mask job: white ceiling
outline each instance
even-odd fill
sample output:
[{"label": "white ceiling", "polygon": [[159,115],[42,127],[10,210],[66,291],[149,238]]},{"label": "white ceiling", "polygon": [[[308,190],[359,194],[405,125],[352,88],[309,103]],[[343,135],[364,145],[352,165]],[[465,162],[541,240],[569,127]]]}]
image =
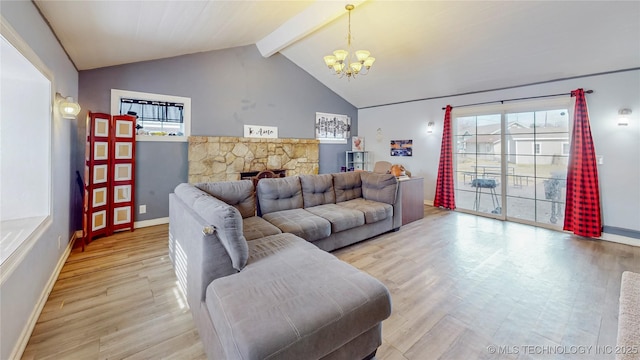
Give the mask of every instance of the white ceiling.
[{"label": "white ceiling", "polygon": [[81,70],[257,43],[265,56],[278,51],[339,95],[358,108],[396,102],[507,87],[589,74],[640,67],[640,1],[407,1],[359,0],[352,14],[353,48],[368,48],[377,59],[370,74],[350,81],[332,76],[321,58],[336,49],[346,47],[347,19],[343,1],[75,1],[35,0],[77,67]]}]

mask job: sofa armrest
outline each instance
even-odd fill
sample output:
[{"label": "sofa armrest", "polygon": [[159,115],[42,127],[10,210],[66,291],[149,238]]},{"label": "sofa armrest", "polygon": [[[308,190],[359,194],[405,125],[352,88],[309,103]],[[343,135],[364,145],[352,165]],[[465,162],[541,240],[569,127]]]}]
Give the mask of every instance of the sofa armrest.
[{"label": "sofa armrest", "polygon": [[212,225],[200,216],[175,194],[170,194],[169,198],[170,206],[169,241],[169,252],[180,286],[185,293],[191,307],[197,309],[205,298],[206,287],[215,279],[239,272],[233,268],[232,262],[216,231],[206,235],[204,229]]},{"label": "sofa armrest", "polygon": [[248,246],[246,240],[243,235],[243,226],[242,217],[238,209],[222,201],[198,188],[193,185],[184,183],[177,186],[175,190],[175,195],[185,202],[185,205],[193,209],[198,215],[212,226],[215,227],[222,244],[231,258],[234,269],[240,270],[245,266],[248,258]]}]

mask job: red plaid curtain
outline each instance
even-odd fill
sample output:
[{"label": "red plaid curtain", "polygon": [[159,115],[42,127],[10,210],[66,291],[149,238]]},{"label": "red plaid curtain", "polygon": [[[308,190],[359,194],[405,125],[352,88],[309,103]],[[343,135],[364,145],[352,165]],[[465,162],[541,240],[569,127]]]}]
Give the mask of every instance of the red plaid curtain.
[{"label": "red plaid curtain", "polygon": [[583,89],[578,89],[571,92],[571,95],[576,97],[573,128],[567,177],[566,204],[565,213],[564,230],[571,231],[578,235],[588,237],[599,237],[602,231],[598,175],[595,151],[590,129],[587,105]]},{"label": "red plaid curtain", "polygon": [[440,158],[434,202],[434,206],[446,208],[452,210],[456,208],[455,204],[454,185],[453,173],[451,123],[451,113],[452,107],[447,104],[444,120],[443,132]]}]

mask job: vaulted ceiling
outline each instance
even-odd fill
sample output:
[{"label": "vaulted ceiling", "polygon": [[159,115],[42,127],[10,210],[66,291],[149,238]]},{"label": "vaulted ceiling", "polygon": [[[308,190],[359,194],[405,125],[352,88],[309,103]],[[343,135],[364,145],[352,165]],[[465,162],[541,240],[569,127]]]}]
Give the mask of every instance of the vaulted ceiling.
[{"label": "vaulted ceiling", "polygon": [[358,108],[397,102],[508,87],[590,74],[640,67],[640,1],[348,1],[357,4],[352,16],[353,47],[368,49],[377,59],[369,75],[350,80],[332,75],[321,58],[339,48],[346,48],[347,19],[343,1],[76,1],[34,0],[76,65],[82,70],[252,44],[256,44],[264,57],[279,52]]}]

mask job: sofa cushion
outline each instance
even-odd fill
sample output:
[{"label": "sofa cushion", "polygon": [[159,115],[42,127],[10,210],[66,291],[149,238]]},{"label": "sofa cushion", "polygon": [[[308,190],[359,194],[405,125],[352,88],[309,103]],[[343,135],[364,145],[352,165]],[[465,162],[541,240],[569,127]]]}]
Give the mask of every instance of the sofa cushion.
[{"label": "sofa cushion", "polygon": [[364,199],[382,202],[388,204],[394,204],[396,199],[398,184],[397,178],[391,174],[379,174],[364,172],[361,174],[362,186],[362,196]]},{"label": "sofa cushion", "polygon": [[364,213],[365,218],[365,222],[368,224],[377,222],[393,216],[393,206],[385,203],[362,199],[364,198],[359,198],[339,203],[336,205],[352,209],[358,210]]},{"label": "sofa cushion", "polygon": [[306,208],[326,204],[335,204],[335,194],[333,186],[333,176],[330,174],[323,174],[321,175],[300,175],[300,179],[302,190],[304,207]]},{"label": "sofa cushion", "polygon": [[281,233],[280,229],[270,223],[262,218],[257,216],[251,216],[253,217],[243,218],[243,234],[247,241],[256,239],[267,236]]},{"label": "sofa cushion", "polygon": [[242,272],[214,280],[207,289],[206,304],[227,359],[320,359],[372,328],[390,315],[391,305],[388,290],[378,280],[312,245],[290,234],[279,234],[249,242],[251,255],[248,265]]},{"label": "sofa cushion", "polygon": [[362,197],[362,187],[361,176],[360,174],[364,172],[347,172],[343,173],[338,173],[332,174],[334,182],[334,188],[336,196],[336,203],[346,201],[353,199]]},{"label": "sofa cushion", "polygon": [[311,213],[321,217],[327,220],[331,223],[331,227],[332,233],[334,233],[350,229],[356,227],[361,226],[365,224],[365,217],[363,212],[358,210],[334,204],[326,204],[304,209]]},{"label": "sofa cushion", "polygon": [[317,240],[330,236],[331,232],[331,225],[329,221],[313,214],[303,209],[291,209],[281,211],[273,212],[263,215],[263,218],[279,228],[282,232],[291,233],[311,242]]},{"label": "sofa cushion", "polygon": [[302,191],[300,181],[296,175],[292,177],[276,178],[264,178],[259,181],[257,187],[257,192],[259,200],[259,205],[262,215],[277,211],[294,209],[303,207],[303,202]]},{"label": "sofa cushion", "polygon": [[177,186],[174,193],[193,209],[196,213],[211,225],[215,227],[219,238],[230,258],[234,269],[239,270],[243,269],[248,258],[248,246],[245,238],[243,235],[243,226],[242,217],[236,208],[212,196],[190,184],[185,183]]},{"label": "sofa cushion", "polygon": [[233,206],[238,209],[243,218],[247,218],[255,215],[256,209],[255,196],[255,192],[252,180],[241,180],[239,181],[230,181],[216,182],[200,183],[194,184],[196,187],[212,195],[228,204]]}]

